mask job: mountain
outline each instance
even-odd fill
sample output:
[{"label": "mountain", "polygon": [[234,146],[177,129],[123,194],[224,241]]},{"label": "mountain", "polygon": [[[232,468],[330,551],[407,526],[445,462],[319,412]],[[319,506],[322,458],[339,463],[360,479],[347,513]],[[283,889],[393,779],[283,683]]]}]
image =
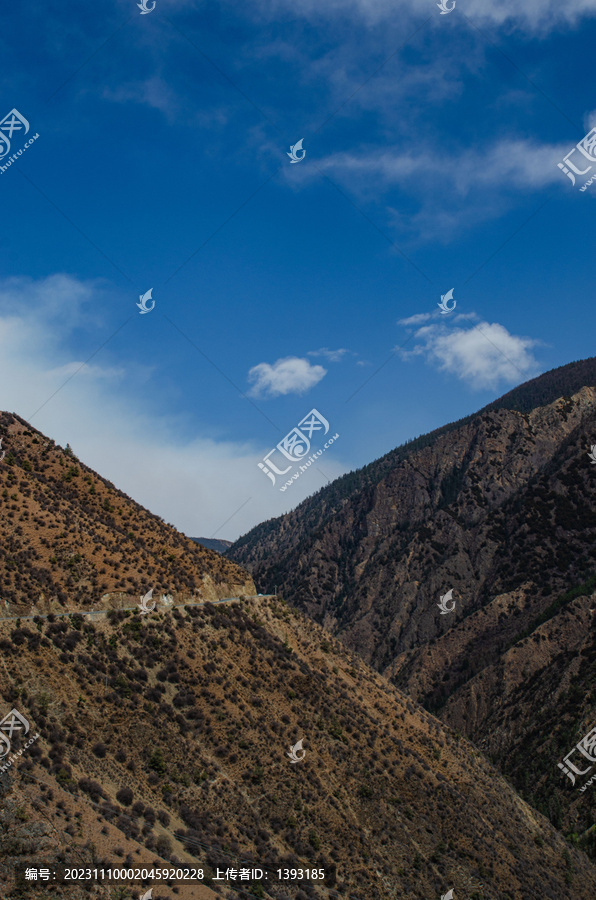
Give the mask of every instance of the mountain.
[{"label": "mountain", "polygon": [[[203,869],[199,885],[143,883],[52,885],[50,892],[67,899],[139,896],[152,886],[154,900],[248,896],[281,899],[424,900],[454,891],[456,900],[535,899],[590,900],[596,888],[596,866],[521,798],[470,741],[425,710],[323,628],[278,598],[255,597],[251,579],[238,565],[178,534],[78,461],[70,450],[56,447],[17,416],[3,414],[0,429],[6,456],[0,466],[2,596],[9,612],[23,618],[0,620],[0,799],[0,890],[12,900],[46,897],[47,885],[26,881],[25,867],[144,868],[186,865]],[[143,615],[134,601],[149,586],[170,593],[167,604]],[[217,869],[262,867],[264,875],[242,883],[217,881]],[[278,881],[277,869],[323,869],[326,877]],[[30,731],[25,734],[6,725],[13,709]],[[228,594],[237,599],[210,602]]]},{"label": "mountain", "polygon": [[0,467],[0,616],[134,605],[149,589],[176,602],[203,598],[212,599],[256,593],[253,582],[243,568],[183,536],[77,459],[70,448],[62,449],[15,414],[0,413],[0,437],[5,455]]},{"label": "mountain", "polygon": [[[146,616],[115,609],[94,617],[75,615],[0,624],[2,715],[14,707],[39,737],[0,778],[0,886],[9,898],[45,896],[46,888],[23,881],[24,866],[143,867],[186,864],[203,869],[204,887],[177,887],[181,900],[222,893],[215,869],[262,866],[268,877],[244,883],[242,896],[303,900],[328,897],[379,900],[438,898],[453,888],[455,898],[490,900],[545,897],[554,900],[591,900],[596,889],[596,867],[523,801],[471,744],[415,704],[318,626],[277,599],[256,598],[219,605],[188,606]],[[277,883],[279,868],[324,869],[325,880]],[[68,900],[86,896],[81,888],[60,886],[60,895]],[[174,898],[164,884],[154,887],[154,898]],[[12,737],[14,752],[24,747],[24,738]]]},{"label": "mountain", "polygon": [[206,538],[200,537],[192,537],[191,540],[207,548],[215,551],[221,554],[225,553],[232,545],[233,542],[221,539]]},{"label": "mountain", "polygon": [[[596,358],[551,371],[521,386],[479,412],[401,447],[364,469],[339,479],[286,515],[258,526],[234,544],[227,556],[248,567],[262,591],[282,583],[285,599],[320,623],[376,669],[485,749],[526,798],[594,853],[593,814],[556,765],[596,723],[592,597],[596,570],[593,548],[596,540],[596,470],[588,454],[596,439]],[[438,601],[451,590],[453,612],[441,614]]]}]

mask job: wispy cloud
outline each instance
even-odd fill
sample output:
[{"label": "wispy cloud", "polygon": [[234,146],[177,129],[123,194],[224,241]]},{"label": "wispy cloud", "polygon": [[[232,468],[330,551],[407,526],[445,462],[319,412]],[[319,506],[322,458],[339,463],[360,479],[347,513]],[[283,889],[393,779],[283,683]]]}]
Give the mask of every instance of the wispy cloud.
[{"label": "wispy cloud", "polygon": [[309,390],[319,382],[328,372],[321,365],[312,365],[306,358],[290,357],[279,359],[273,364],[261,363],[251,368],[248,374],[248,380],[253,385],[248,394],[255,397],[264,396],[274,397],[293,393],[302,394]]},{"label": "wispy cloud", "polygon": [[68,333],[85,321],[89,324],[96,324],[97,320],[93,311],[100,308],[104,289],[103,283],[99,279],[83,281],[62,273],[58,273],[38,280],[27,277],[11,277],[0,281],[0,311],[6,328],[11,318],[15,315],[15,324],[21,331],[26,329],[26,323],[45,325],[59,322],[62,333]]},{"label": "wispy cloud", "polygon": [[103,95],[105,99],[120,103],[136,102],[161,111],[171,120],[181,103],[172,87],[164,81],[160,75],[154,75],[150,78],[143,80],[126,82],[113,89],[104,87]]},{"label": "wispy cloud", "polygon": [[[500,0],[499,4],[488,0],[467,0],[465,12],[470,19],[500,24],[510,23],[511,27],[527,31],[547,31],[564,24],[574,26],[582,17],[591,17],[595,15],[593,0],[571,0],[555,3],[550,0],[527,0],[522,4],[512,0]],[[341,17],[345,19],[357,13],[370,28],[396,16],[396,0],[328,0],[323,4],[315,0],[259,0],[249,8],[269,17],[274,16],[276,12],[285,11],[294,17],[301,16],[312,19]],[[440,17],[431,4],[422,9],[419,0],[401,0],[397,11],[403,19],[408,15],[418,17],[435,15],[438,22]]]},{"label": "wispy cloud", "polygon": [[344,355],[350,352],[348,349],[342,348],[335,350],[331,350],[327,348],[320,348],[319,350],[313,351],[308,351],[307,355],[315,357],[321,356],[325,358],[330,362],[340,362]]},{"label": "wispy cloud", "polygon": [[[567,186],[556,164],[573,144],[547,144],[528,139],[500,138],[485,148],[479,145],[449,154],[436,152],[432,140],[420,138],[415,149],[392,151],[366,148],[332,154],[318,163],[318,167],[362,202],[385,200],[390,227],[405,235],[446,244],[460,236],[463,229],[501,215],[519,202],[520,192],[543,191],[548,184],[559,184],[562,190]],[[396,191],[410,198],[404,213],[403,202],[395,203]]]},{"label": "wispy cloud", "polygon": [[560,182],[560,173],[555,164],[568,148],[566,144],[543,144],[525,139],[500,138],[487,147],[476,146],[451,156],[419,149],[396,152],[363,149],[359,152],[338,152],[321,161],[318,166],[325,171],[333,172],[338,179],[347,180],[354,186],[354,179],[365,179],[368,188],[372,179],[379,185],[398,185],[415,194],[421,194],[440,184],[443,192],[466,197],[472,190],[482,187],[541,188],[547,183]]},{"label": "wispy cloud", "polygon": [[404,326],[415,326],[427,321],[432,317],[432,313],[418,313],[420,314],[415,314],[409,317],[398,320],[397,324]]}]

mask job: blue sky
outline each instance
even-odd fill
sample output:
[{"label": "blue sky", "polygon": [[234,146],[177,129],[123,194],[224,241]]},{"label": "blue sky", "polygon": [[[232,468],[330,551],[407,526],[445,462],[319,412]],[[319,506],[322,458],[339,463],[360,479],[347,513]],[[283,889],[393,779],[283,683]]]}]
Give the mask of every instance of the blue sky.
[{"label": "blue sky", "polygon": [[[435,2],[267,0],[238,4],[157,0],[152,13],[142,15],[134,0],[119,0],[96,7],[69,2],[4,8],[1,119],[14,108],[30,123],[28,135],[15,130],[0,178],[2,201],[0,295],[0,408],[19,413],[137,500],[188,534],[234,538],[264,519],[281,514],[337,476],[377,458],[404,441],[469,413],[536,374],[594,354],[593,235],[595,184],[582,193],[556,166],[596,123],[596,100],[591,69],[596,27],[595,1],[504,3],[457,0],[453,11],[442,16]],[[256,465],[315,407],[338,439],[283,492]],[[437,304],[451,288],[457,309],[443,317]],[[135,304],[150,288],[156,307],[143,316]],[[302,138],[306,156],[292,164],[288,152]],[[309,456],[327,439],[314,433]]]}]

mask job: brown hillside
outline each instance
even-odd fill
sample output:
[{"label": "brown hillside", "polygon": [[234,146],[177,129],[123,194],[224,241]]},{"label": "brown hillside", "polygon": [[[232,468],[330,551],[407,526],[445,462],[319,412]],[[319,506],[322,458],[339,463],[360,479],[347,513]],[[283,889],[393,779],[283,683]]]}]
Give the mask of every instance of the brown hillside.
[{"label": "brown hillside", "polygon": [[[115,611],[96,620],[80,617],[40,620],[15,628],[1,624],[2,709],[16,707],[41,737],[0,780],[6,785],[1,807],[7,829],[0,871],[8,897],[42,897],[44,888],[15,890],[10,879],[16,862],[102,859],[112,864],[159,857],[202,864],[208,881],[214,869],[252,860],[270,870],[267,883],[252,886],[253,896],[284,898],[349,897],[359,900],[437,898],[453,887],[456,900],[589,899],[596,889],[596,868],[566,843],[548,822],[525,804],[472,746],[399,693],[320,628],[279,601],[262,598],[216,606],[207,605],[145,616]],[[277,885],[273,874],[278,867],[324,867],[326,882]],[[285,754],[303,737],[306,757],[293,765]],[[64,897],[79,897],[72,889],[61,889]],[[173,888],[158,891],[173,900]]]},{"label": "brown hillside", "polygon": [[241,567],[185,537],[79,461],[69,449],[62,449],[14,414],[2,413],[0,417],[0,435],[5,456],[0,466],[0,616],[96,609],[139,603],[139,597],[154,587],[156,600],[162,594],[171,595],[174,601],[211,599],[255,593],[254,584]]}]

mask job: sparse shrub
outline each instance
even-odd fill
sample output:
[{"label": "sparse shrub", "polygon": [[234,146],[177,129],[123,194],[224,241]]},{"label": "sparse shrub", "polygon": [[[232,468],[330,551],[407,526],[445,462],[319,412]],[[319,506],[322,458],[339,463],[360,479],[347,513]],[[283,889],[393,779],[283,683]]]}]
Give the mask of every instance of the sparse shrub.
[{"label": "sparse shrub", "polygon": [[79,788],[89,795],[92,800],[97,803],[101,798],[105,798],[106,796],[101,786],[98,782],[84,778],[79,780],[78,784]]},{"label": "sparse shrub", "polygon": [[311,830],[308,835],[308,839],[309,843],[315,850],[319,850],[321,846],[321,842],[319,837],[315,831]]},{"label": "sparse shrub", "polygon": [[167,857],[171,852],[172,848],[170,839],[164,835],[160,835],[155,842],[155,849],[157,853],[163,857]]},{"label": "sparse shrub", "polygon": [[263,778],[264,774],[264,769],[260,766],[255,766],[251,774],[251,778],[254,783],[258,784],[262,783]]},{"label": "sparse shrub", "polygon": [[162,751],[158,748],[156,748],[149,759],[148,766],[152,769],[159,774],[164,774],[166,770],[166,766]]},{"label": "sparse shrub", "polygon": [[116,795],[116,799],[123,805],[127,806],[131,805],[133,798],[133,794],[132,790],[128,787],[124,787],[119,790]]}]

